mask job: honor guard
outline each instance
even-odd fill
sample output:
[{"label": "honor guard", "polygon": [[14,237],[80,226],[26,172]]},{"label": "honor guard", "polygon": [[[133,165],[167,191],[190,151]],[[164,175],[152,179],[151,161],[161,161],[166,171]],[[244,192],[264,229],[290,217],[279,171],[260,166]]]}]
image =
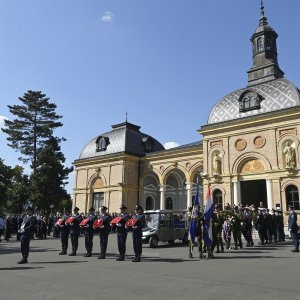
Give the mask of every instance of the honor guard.
[{"label": "honor guard", "polygon": [[60,254],[58,255],[66,255],[67,253],[68,246],[69,230],[69,226],[67,226],[66,221],[68,217],[65,211],[64,211],[63,215],[59,221],[60,234],[61,240],[62,251],[58,253]]},{"label": "honor guard", "polygon": [[117,224],[116,223],[117,229],[117,243],[118,245],[119,257],[115,260],[120,261],[124,261],[125,259],[126,248],[127,230],[125,227],[125,225],[129,217],[128,213],[126,213],[127,207],[121,204],[119,217],[121,217],[122,218],[120,222]]},{"label": "honor guard", "polygon": [[131,261],[134,262],[139,262],[141,261],[142,247],[142,229],[145,225],[145,217],[143,214],[143,208],[140,206],[136,206],[135,211],[135,215],[132,216],[132,219],[137,220],[135,224],[132,227],[133,233],[132,231],[133,245],[135,256],[135,258]]},{"label": "honor guard", "polygon": [[214,222],[215,230],[215,236],[216,240],[215,242],[217,249],[216,253],[224,252],[224,246],[222,238],[222,234],[224,219],[223,214],[221,210],[221,206],[219,205],[215,205],[215,217],[212,219],[216,222]]},{"label": "honor guard", "polygon": [[27,259],[29,255],[29,248],[30,240],[32,236],[34,225],[32,217],[32,208],[28,207],[26,211],[26,216],[24,216],[22,224],[19,230],[21,241],[21,247],[22,259],[17,263],[19,264],[23,264],[28,263]]},{"label": "honor guard", "polygon": [[92,206],[89,210],[89,216],[87,217],[88,221],[85,225],[84,227],[85,231],[84,233],[85,235],[85,245],[87,253],[83,256],[86,257],[90,257],[92,256],[93,242],[93,237],[94,233],[93,224],[95,220],[95,216],[94,215],[95,210]]},{"label": "honor guard", "polygon": [[102,206],[101,209],[100,220],[102,220],[102,223],[99,229],[100,249],[100,256],[98,256],[98,259],[105,259],[106,255],[107,246],[108,242],[108,238],[110,229],[110,224],[111,218],[109,214],[107,212],[107,208],[106,206]]},{"label": "honor guard", "polygon": [[79,225],[82,220],[82,216],[79,213],[79,209],[78,207],[74,207],[73,212],[72,219],[71,217],[71,222],[69,223],[68,224],[70,228],[70,233],[72,248],[72,252],[68,255],[71,256],[76,256],[76,254],[78,247],[78,241],[80,234],[80,227]]},{"label": "honor guard", "polygon": [[288,225],[288,229],[291,235],[292,241],[293,239],[294,249],[290,251],[294,252],[299,252],[299,239],[298,232],[299,228],[297,224],[297,215],[295,211],[294,210],[294,206],[290,205],[288,206],[289,210]]}]

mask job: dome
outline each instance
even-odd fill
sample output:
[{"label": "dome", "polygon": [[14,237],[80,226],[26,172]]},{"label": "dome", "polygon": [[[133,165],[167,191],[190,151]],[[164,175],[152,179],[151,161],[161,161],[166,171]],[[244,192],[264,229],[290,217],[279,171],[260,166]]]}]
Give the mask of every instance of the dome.
[{"label": "dome", "polygon": [[150,136],[139,131],[140,127],[130,123],[126,122],[112,126],[113,130],[109,132],[99,135],[91,140],[81,151],[79,159],[84,159],[118,153],[125,152],[125,153],[137,156],[144,156],[146,153],[164,150],[164,147],[155,139]]},{"label": "dome", "polygon": [[[285,109],[293,107],[300,106],[300,90],[292,84],[289,80],[282,78],[273,80],[235,91],[224,97],[215,105],[210,113],[208,120],[208,124],[212,124],[252,116]],[[241,95],[248,91],[255,92],[261,97],[260,108],[243,112],[240,109],[240,101]]]}]

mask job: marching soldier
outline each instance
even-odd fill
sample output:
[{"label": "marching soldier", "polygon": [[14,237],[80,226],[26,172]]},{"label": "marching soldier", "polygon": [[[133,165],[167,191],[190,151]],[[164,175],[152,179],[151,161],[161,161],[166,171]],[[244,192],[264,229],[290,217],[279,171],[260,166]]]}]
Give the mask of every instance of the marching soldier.
[{"label": "marching soldier", "polygon": [[126,248],[127,230],[125,227],[125,225],[129,217],[128,213],[126,213],[127,207],[121,204],[119,217],[122,217],[122,220],[116,225],[117,227],[117,240],[119,253],[119,257],[115,260],[120,261],[124,261],[125,259]]},{"label": "marching soldier", "polygon": [[288,225],[288,229],[291,235],[293,241],[294,247],[294,249],[290,251],[295,252],[299,252],[299,241],[298,232],[299,228],[297,224],[297,215],[295,211],[294,210],[294,206],[290,205],[289,206],[289,210]]},{"label": "marching soldier", "polygon": [[59,255],[66,255],[67,253],[68,245],[69,231],[69,227],[65,222],[68,217],[66,213],[66,211],[64,211],[62,218],[61,216],[62,222],[61,220],[59,226],[60,230],[60,234],[61,240],[62,250],[63,251],[59,252]]},{"label": "marching soldier", "polygon": [[[222,215],[221,207],[218,205],[215,206],[216,210],[215,215],[213,219],[214,221],[215,229],[214,227],[215,233],[215,239],[216,239],[215,243],[217,247],[217,249],[216,253],[224,252],[224,246],[222,238],[222,231],[224,220],[223,213]],[[221,252],[220,250],[221,248]]]},{"label": "marching soldier", "polygon": [[87,253],[83,255],[85,256],[83,257],[90,257],[92,256],[93,242],[93,237],[94,233],[93,224],[95,220],[95,216],[94,215],[95,210],[92,206],[89,210],[89,216],[87,217],[89,220],[85,225],[84,227],[85,231],[85,245]]},{"label": "marching soldier", "polygon": [[239,245],[240,248],[243,248],[241,237],[241,219],[238,206],[235,206],[234,210],[234,214],[232,218],[230,223],[231,225],[234,242],[235,246],[235,250],[237,250]]},{"label": "marching soldier", "polygon": [[137,223],[132,227],[133,233],[132,231],[133,245],[135,256],[135,258],[131,261],[134,262],[139,262],[141,261],[142,247],[142,229],[145,225],[145,217],[143,214],[143,210],[141,206],[136,206],[135,211],[136,214],[132,216],[132,219],[136,219],[137,221]]},{"label": "marching soldier", "polygon": [[254,244],[252,236],[252,215],[249,207],[247,205],[244,212],[244,216],[243,223],[244,221],[243,228],[243,232],[242,232],[244,236],[246,241],[247,241],[246,247],[252,247]]},{"label": "marching soldier", "polygon": [[68,255],[71,256],[76,256],[76,254],[78,247],[78,240],[80,233],[80,227],[79,225],[82,220],[82,218],[80,214],[79,213],[79,209],[78,207],[74,207],[73,212],[74,212],[72,216],[74,218],[72,222],[73,223],[69,223],[70,230],[70,234],[72,247],[72,252]]},{"label": "marching soldier", "polygon": [[20,239],[21,237],[21,247],[22,259],[17,263],[19,264],[23,264],[28,263],[27,259],[29,255],[29,246],[32,235],[34,229],[34,225],[32,215],[32,208],[28,207],[26,211],[27,216],[24,216],[22,224],[19,230],[20,234],[21,234]]},{"label": "marching soldier", "polygon": [[106,206],[102,206],[101,209],[100,219],[101,219],[103,223],[102,224],[99,231],[100,246],[100,250],[101,252],[99,257],[98,255],[98,259],[105,259],[108,241],[108,239],[110,228],[110,224],[111,218],[109,214],[107,212],[107,208]]},{"label": "marching soldier", "polygon": [[279,210],[276,210],[276,214],[277,234],[277,240],[280,242],[284,242],[285,240],[284,226],[284,222],[282,213],[281,209],[277,209]]},{"label": "marching soldier", "polygon": [[258,232],[260,241],[260,245],[264,245],[266,243],[267,239],[267,221],[266,210],[262,208],[259,208],[259,213],[257,217],[255,226]]}]

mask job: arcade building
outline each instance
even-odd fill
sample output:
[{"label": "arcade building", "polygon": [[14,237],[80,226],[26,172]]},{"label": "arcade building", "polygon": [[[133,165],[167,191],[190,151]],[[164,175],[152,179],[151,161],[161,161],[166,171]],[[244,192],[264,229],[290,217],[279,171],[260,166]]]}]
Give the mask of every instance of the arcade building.
[{"label": "arcade building", "polygon": [[246,86],[227,95],[214,105],[208,119],[208,124],[201,126],[198,131],[202,136],[202,140],[189,144],[166,150],[161,143],[151,136],[141,132],[140,127],[126,121],[112,126],[112,130],[100,134],[91,140],[82,150],[78,159],[74,161],[75,177],[73,205],[79,207],[82,212],[86,212],[91,205],[98,210],[101,205],[107,206],[110,212],[118,212],[121,203],[125,204],[131,212],[138,203],[146,209],[185,209],[192,204],[196,192],[197,180],[200,184],[200,199],[203,199],[209,184],[214,204],[249,205],[259,206],[261,201],[266,208],[280,208],[286,212],[288,204],[293,204],[296,210],[300,210],[299,203],[300,175],[300,91],[293,83],[284,77],[284,73],[280,68],[277,56],[277,32],[269,25],[262,5],[258,28],[251,37],[253,66],[248,71],[248,82]]}]

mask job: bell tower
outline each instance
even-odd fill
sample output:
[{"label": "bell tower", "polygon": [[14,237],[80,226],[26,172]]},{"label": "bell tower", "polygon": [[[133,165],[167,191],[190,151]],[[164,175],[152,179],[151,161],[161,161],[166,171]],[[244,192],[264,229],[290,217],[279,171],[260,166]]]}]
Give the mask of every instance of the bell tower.
[{"label": "bell tower", "polygon": [[255,85],[264,82],[284,77],[284,72],[280,69],[277,58],[277,49],[276,40],[278,36],[274,29],[269,25],[266,16],[265,16],[263,0],[261,0],[261,15],[259,21],[259,25],[255,32],[250,39],[252,43],[253,61],[253,65],[248,72],[248,86]]}]

